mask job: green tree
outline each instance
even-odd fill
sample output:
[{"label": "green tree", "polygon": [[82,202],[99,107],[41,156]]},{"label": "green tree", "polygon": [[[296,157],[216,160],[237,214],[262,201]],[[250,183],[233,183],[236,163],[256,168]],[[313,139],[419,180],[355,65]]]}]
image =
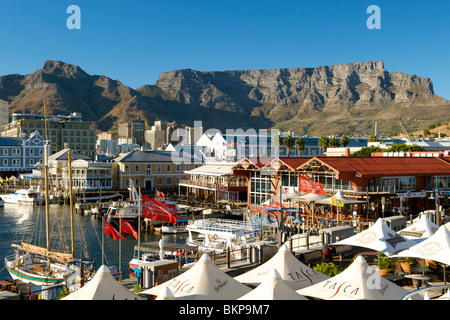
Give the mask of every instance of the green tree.
[{"label": "green tree", "polygon": [[377,136],[375,135],[371,135],[368,141],[371,142],[377,142],[378,140]]},{"label": "green tree", "polygon": [[385,151],[381,148],[377,146],[372,146],[368,147],[364,147],[357,151],[352,153],[351,156],[358,157],[370,157],[372,152],[381,152]]},{"label": "green tree", "polygon": [[429,135],[430,135],[430,130],[428,129],[424,129],[423,132],[423,136],[426,137]]},{"label": "green tree", "polygon": [[306,146],[305,140],[303,138],[299,137],[295,142],[295,145],[296,149],[299,151],[299,155],[300,157],[302,152],[305,148],[305,144]]},{"label": "green tree", "polygon": [[289,158],[290,153],[290,149],[294,147],[294,140],[292,136],[291,135],[287,135],[284,139],[283,142],[287,149],[287,154]]},{"label": "green tree", "polygon": [[318,145],[321,149],[322,150],[322,154],[324,154],[325,151],[329,146],[330,139],[329,138],[325,136],[322,136],[319,138]]},{"label": "green tree", "polygon": [[329,147],[334,148],[336,148],[340,146],[341,144],[339,140],[335,137],[332,137],[329,142]]},{"label": "green tree", "polygon": [[349,143],[349,138],[347,136],[343,136],[340,141],[343,147],[345,148]]}]

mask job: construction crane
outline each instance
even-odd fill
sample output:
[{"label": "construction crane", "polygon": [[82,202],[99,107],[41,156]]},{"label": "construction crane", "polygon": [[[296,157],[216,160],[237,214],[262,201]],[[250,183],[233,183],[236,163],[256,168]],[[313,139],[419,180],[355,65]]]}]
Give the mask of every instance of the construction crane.
[{"label": "construction crane", "polygon": [[407,131],[405,126],[401,118],[398,115],[398,119],[401,126],[408,140],[408,141],[412,141],[411,137]]}]

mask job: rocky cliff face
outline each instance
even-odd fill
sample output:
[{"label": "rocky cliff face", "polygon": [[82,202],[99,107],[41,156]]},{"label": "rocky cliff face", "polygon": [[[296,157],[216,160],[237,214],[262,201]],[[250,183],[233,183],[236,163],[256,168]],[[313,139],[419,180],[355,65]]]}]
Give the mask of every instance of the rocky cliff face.
[{"label": "rocky cliff face", "polygon": [[373,62],[350,63],[312,68],[300,68],[265,70],[253,70],[210,72],[201,72],[188,69],[162,73],[155,85],[166,99],[223,110],[262,114],[274,122],[290,119],[305,113],[328,111],[343,111],[350,107],[370,108],[382,106],[395,102],[410,106],[423,103],[440,103],[444,100],[434,95],[431,79],[409,75],[399,72],[390,73],[386,71],[382,60]]},{"label": "rocky cliff face", "polygon": [[397,116],[419,119],[438,120],[449,111],[448,102],[434,94],[431,79],[396,72],[387,72],[382,61],[350,63],[312,68],[299,68],[264,70],[244,70],[203,72],[187,69],[162,73],[155,85],[145,85],[135,90],[105,76],[88,74],[79,67],[58,61],[46,61],[42,69],[27,75],[7,75],[0,77],[0,98],[10,102],[10,110],[42,114],[44,97],[51,113],[82,112],[85,119],[93,122],[95,128],[105,130],[117,128],[118,123],[130,120],[138,116],[146,120],[148,127],[157,119],[190,123],[195,120],[202,120],[204,126],[223,130],[227,128],[268,128],[274,126],[284,130],[292,130],[300,134],[350,134],[369,130],[379,118],[378,128],[382,130],[385,123],[387,131],[398,129]]}]

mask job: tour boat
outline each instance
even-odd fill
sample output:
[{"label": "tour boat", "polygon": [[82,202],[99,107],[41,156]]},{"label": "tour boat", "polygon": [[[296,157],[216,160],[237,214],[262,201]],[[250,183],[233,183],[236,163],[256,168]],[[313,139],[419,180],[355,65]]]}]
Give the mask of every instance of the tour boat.
[{"label": "tour boat", "polygon": [[199,220],[191,220],[186,228],[189,233],[186,243],[191,246],[197,247],[199,251],[207,252],[224,253],[229,249],[235,256],[238,260],[246,256],[249,245],[261,241],[260,237],[262,230],[262,222],[256,219],[254,220],[242,221],[230,219],[201,219]]},{"label": "tour boat", "polygon": [[24,204],[37,205],[44,204],[45,202],[45,197],[41,196],[37,190],[31,187],[32,188],[26,189],[20,189],[18,190],[13,193],[0,195],[1,199],[6,203],[17,204]]}]

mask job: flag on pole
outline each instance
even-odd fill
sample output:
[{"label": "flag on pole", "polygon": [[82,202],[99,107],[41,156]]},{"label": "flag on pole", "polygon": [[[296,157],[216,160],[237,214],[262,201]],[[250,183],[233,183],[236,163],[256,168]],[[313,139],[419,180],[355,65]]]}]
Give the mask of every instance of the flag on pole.
[{"label": "flag on pole", "polygon": [[137,232],[132,226],[129,222],[121,218],[120,217],[121,227],[122,232],[130,234],[134,234],[132,235],[137,239],[138,239],[138,235]]},{"label": "flag on pole", "polygon": [[177,207],[172,204],[167,204],[156,199],[151,198],[144,195],[142,195],[142,217],[145,218],[152,219],[150,220],[166,221],[170,223],[177,223]]},{"label": "flag on pole", "polygon": [[112,235],[114,240],[122,239],[126,239],[108,222],[109,221],[104,220],[105,224],[105,234],[110,234]]},{"label": "flag on pole", "polygon": [[162,192],[158,190],[156,190],[157,196],[158,197],[160,197],[165,198],[165,194]]},{"label": "flag on pole", "polygon": [[339,199],[334,198],[336,197],[331,197],[333,207],[334,206],[343,207],[344,205],[344,201]]},{"label": "flag on pole", "polygon": [[322,183],[313,181],[310,179],[304,176],[299,176],[299,191],[307,193],[320,194],[325,194],[324,190],[322,186]]},{"label": "flag on pole", "polygon": [[217,198],[221,197],[220,196],[220,188],[218,183],[217,185]]}]

